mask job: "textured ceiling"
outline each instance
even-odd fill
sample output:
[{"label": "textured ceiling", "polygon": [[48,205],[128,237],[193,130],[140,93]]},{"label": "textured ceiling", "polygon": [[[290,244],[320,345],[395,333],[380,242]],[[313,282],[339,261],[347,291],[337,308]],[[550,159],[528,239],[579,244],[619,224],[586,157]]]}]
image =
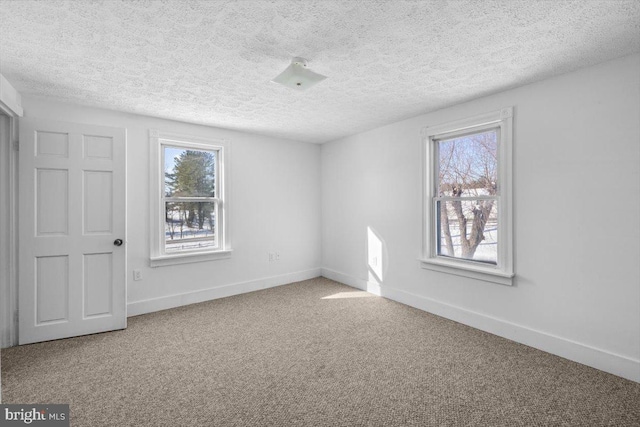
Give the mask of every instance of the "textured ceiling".
[{"label": "textured ceiling", "polygon": [[[21,93],[56,98],[64,101],[311,142],[325,142],[467,100],[640,51],[640,1],[194,1],[0,1],[0,71]],[[309,68],[329,78],[303,93],[269,82],[289,64],[293,55],[310,59]]]}]

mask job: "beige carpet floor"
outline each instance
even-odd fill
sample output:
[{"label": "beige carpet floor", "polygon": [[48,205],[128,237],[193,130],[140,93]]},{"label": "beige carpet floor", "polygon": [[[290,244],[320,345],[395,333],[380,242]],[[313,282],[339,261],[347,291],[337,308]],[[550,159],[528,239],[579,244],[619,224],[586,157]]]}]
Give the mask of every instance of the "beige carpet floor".
[{"label": "beige carpet floor", "polygon": [[131,318],[127,330],[11,348],[2,351],[2,387],[4,403],[70,403],[72,426],[606,426],[640,426],[640,384],[635,383],[325,279],[322,278]]}]

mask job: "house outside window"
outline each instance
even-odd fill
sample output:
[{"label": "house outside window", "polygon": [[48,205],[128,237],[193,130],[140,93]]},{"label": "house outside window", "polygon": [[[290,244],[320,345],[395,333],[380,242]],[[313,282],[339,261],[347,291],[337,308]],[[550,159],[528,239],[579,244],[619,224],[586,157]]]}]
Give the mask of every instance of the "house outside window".
[{"label": "house outside window", "polygon": [[424,235],[422,267],[428,269],[504,284],[511,285],[513,276],[512,189],[512,161],[511,154],[513,109],[509,107],[496,112],[434,127],[428,127],[423,130],[424,162]]},{"label": "house outside window", "polygon": [[228,205],[225,173],[228,161],[228,143],[221,140],[212,140],[171,134],[152,130],[150,136],[152,160],[151,171],[151,210],[152,214],[151,229],[151,266],[157,266],[225,258],[230,255],[227,218]]}]

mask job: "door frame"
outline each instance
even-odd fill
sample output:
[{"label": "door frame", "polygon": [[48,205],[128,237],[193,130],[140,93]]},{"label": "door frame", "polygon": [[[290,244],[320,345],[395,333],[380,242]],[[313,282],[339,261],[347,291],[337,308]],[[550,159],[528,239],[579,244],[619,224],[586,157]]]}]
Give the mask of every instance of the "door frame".
[{"label": "door frame", "polygon": [[[0,159],[4,167],[8,168],[9,183],[7,192],[0,190],[0,203],[7,208],[0,215],[3,221],[7,221],[10,227],[8,240],[2,250],[6,252],[6,264],[8,268],[8,282],[0,290],[0,298],[3,302],[0,308],[0,324],[4,327],[0,328],[0,348],[5,348],[17,345],[18,341],[18,235],[18,217],[17,213],[18,205],[18,156],[19,130],[18,121],[23,115],[19,94],[14,89],[15,95],[11,100],[0,96],[0,114],[8,117],[9,129],[8,141],[3,141],[3,146],[0,150],[3,154],[8,154],[7,159]],[[0,81],[4,93],[2,95],[6,94],[8,90],[4,81]],[[0,80],[4,80],[1,75]]]}]

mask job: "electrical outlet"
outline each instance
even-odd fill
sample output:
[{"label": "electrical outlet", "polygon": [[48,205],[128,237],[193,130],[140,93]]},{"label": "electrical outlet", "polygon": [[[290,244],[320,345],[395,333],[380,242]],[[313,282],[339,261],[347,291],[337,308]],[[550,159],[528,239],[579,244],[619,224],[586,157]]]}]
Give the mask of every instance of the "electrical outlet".
[{"label": "electrical outlet", "polygon": [[280,257],[280,253],[276,251],[274,252],[268,252],[268,256],[269,262],[279,261]]},{"label": "electrical outlet", "polygon": [[134,270],[133,271],[133,279],[134,281],[138,281],[142,280],[142,275],[141,270],[136,270],[138,269]]}]

